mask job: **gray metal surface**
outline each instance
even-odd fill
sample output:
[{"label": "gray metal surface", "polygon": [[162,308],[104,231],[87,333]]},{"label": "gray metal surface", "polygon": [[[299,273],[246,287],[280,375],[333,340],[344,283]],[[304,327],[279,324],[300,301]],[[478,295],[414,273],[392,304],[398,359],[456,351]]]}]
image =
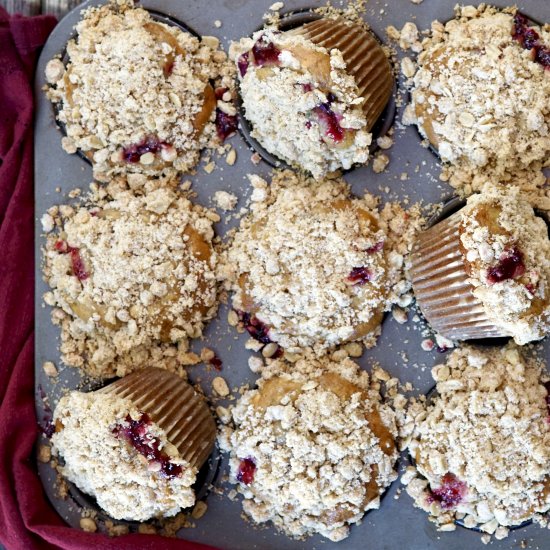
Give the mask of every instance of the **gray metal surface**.
[{"label": "gray metal surface", "polygon": [[[277,533],[270,527],[256,527],[241,518],[241,502],[213,493],[207,497],[208,511],[192,528],[181,531],[178,536],[227,549],[254,549],[370,548],[394,550],[405,548],[413,550],[483,548],[479,533],[459,527],[452,533],[438,533],[422,511],[414,508],[411,499],[404,493],[397,498],[400,482],[395,482],[387,493],[379,510],[370,512],[361,524],[353,527],[349,538],[340,543],[332,543],[317,536],[298,542]],[[39,388],[47,395],[50,404],[54,406],[63,388],[74,388],[80,381],[77,370],[62,367],[58,382],[54,383],[43,374],[42,363],[49,360],[60,366],[58,347],[60,331],[50,323],[50,308],[43,305],[41,298],[46,289],[40,273],[42,239],[39,218],[51,205],[70,202],[66,195],[75,186],[86,190],[91,178],[91,168],[80,156],[64,154],[60,144],[61,135],[55,124],[52,108],[41,91],[45,64],[54,55],[62,51],[79,18],[80,6],[65,18],[54,31],[44,49],[37,69],[36,86],[37,108],[35,143],[36,227],[36,393],[39,419],[45,414]],[[370,167],[350,171],[345,176],[356,195],[368,190],[387,200],[389,196],[380,191],[387,187],[401,200],[439,202],[453,196],[452,189],[438,180],[439,164],[434,154],[420,145],[420,139],[414,127],[402,128],[399,122],[404,106],[400,106],[396,118],[395,146],[388,152],[391,162],[385,174],[375,174]],[[274,0],[146,0],[144,6],[166,13],[184,22],[200,34],[218,36],[226,47],[230,41],[250,34],[262,24],[262,15]],[[366,370],[375,360],[403,382],[411,382],[419,393],[426,393],[433,385],[429,368],[446,358],[442,354],[425,352],[420,347],[423,325],[410,321],[404,325],[398,325],[390,315],[385,317],[382,335],[374,349],[367,350],[359,362]],[[219,158],[217,169],[209,175],[199,168],[197,175],[190,177],[199,203],[212,206],[211,197],[217,189],[229,190],[239,196],[239,207],[244,206],[251,191],[245,175],[253,172],[267,177],[271,169],[264,161],[255,167],[250,160],[251,152],[239,133],[230,140],[238,155],[237,163],[231,167]],[[369,0],[366,18],[378,36],[385,37],[384,29],[391,24],[399,28],[407,21],[415,21],[420,29],[427,29],[433,19],[446,20],[452,17],[455,0],[426,0],[418,6],[406,0]],[[223,363],[222,374],[233,388],[247,382],[253,384],[256,377],[248,369],[247,360],[251,353],[243,348],[246,338],[227,325],[227,307],[222,305],[217,318],[207,328],[204,342],[194,342],[194,350],[206,345],[216,350]],[[530,548],[550,548],[550,532],[531,525],[512,532],[508,539],[492,542],[491,547],[497,549],[519,548],[520,542],[526,540]],[[78,505],[72,500],[63,501],[56,498],[52,472],[48,465],[39,464],[39,469],[45,489],[58,512],[73,526],[78,526]],[[550,2],[546,0],[519,0],[518,5],[528,15],[539,21],[550,21]],[[191,379],[200,382],[208,395],[213,374],[200,365],[189,369]],[[288,0],[283,11],[322,5],[310,0]],[[546,357],[550,356],[550,345],[547,338],[538,348]],[[220,222],[216,230],[222,235],[235,224]],[[226,468],[224,460],[217,484],[221,485]],[[398,466],[401,470],[408,463],[404,457]],[[224,22],[219,30],[214,24],[215,19]],[[505,6],[507,2],[496,0],[495,4]],[[409,178],[403,181],[399,178],[405,172]]]}]

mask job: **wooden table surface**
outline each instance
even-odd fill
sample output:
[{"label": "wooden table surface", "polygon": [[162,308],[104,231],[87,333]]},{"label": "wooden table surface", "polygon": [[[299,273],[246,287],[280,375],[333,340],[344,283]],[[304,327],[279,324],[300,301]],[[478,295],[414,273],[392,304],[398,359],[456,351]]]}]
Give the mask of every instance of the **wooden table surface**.
[{"label": "wooden table surface", "polygon": [[54,14],[59,20],[69,11],[74,7],[82,2],[84,0],[0,0],[0,5],[6,9],[10,13],[19,13],[23,15]]}]

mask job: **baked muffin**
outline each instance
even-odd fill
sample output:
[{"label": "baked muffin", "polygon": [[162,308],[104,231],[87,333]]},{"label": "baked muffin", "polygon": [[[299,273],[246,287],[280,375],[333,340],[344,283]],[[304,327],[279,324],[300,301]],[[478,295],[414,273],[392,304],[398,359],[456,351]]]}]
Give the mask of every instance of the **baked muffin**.
[{"label": "baked muffin", "polygon": [[358,340],[370,346],[374,344],[384,312],[389,309],[400,293],[406,292],[409,288],[402,271],[406,244],[396,232],[404,231],[404,225],[414,225],[403,210],[389,206],[379,213],[375,197],[353,198],[348,185],[342,180],[314,181],[286,171],[275,174],[270,185],[256,176],[250,177],[253,186],[251,215],[243,219],[224,257],[223,274],[234,292],[233,305],[250,334],[263,343],[276,342],[289,351],[296,351],[305,346],[311,346],[320,351],[344,342]]},{"label": "baked muffin", "polygon": [[550,329],[550,242],[546,222],[537,216],[518,188],[487,185],[481,193],[469,197],[465,207],[420,235],[412,259],[412,275],[413,287],[418,304],[432,327],[447,338],[459,340],[488,337],[512,336],[519,345],[543,338]]},{"label": "baked muffin", "polygon": [[92,376],[122,376],[131,370],[144,366],[158,359],[147,352],[155,342],[180,345],[180,351],[186,351],[188,338],[200,336],[205,323],[215,315],[217,308],[217,286],[215,273],[217,255],[213,247],[215,213],[192,203],[187,196],[168,187],[158,186],[142,196],[124,188],[112,199],[86,203],[74,208],[65,206],[60,207],[59,230],[49,234],[45,252],[45,277],[52,290],[47,302],[61,309],[70,319],[69,340],[86,346],[86,361],[75,364],[74,349],[69,354],[63,344],[61,350],[67,363],[84,368]]},{"label": "baked muffin", "polygon": [[[376,103],[374,115],[377,119],[389,99],[393,83],[392,73],[387,59],[377,42],[366,31],[349,29],[350,41],[355,31],[369,36],[360,39],[370,45],[370,50],[356,52],[363,60],[371,50],[379,66],[368,66],[371,81],[384,88],[377,100],[367,93],[370,101],[367,105],[354,75],[338,47],[326,47],[309,38],[309,34],[282,33],[274,29],[264,29],[231,45],[230,56],[235,60],[238,70],[241,97],[245,116],[252,126],[251,135],[271,154],[292,165],[310,172],[316,179],[341,168],[348,169],[353,165],[367,163],[372,138],[370,131],[375,119],[368,107]],[[347,41],[339,32],[341,41]]]},{"label": "baked muffin", "polygon": [[169,171],[187,172],[197,165],[201,148],[220,144],[214,121],[218,124],[221,139],[236,129],[236,111],[230,103],[234,69],[218,46],[220,42],[214,37],[196,38],[180,28],[156,21],[144,8],[134,8],[132,0],[88,8],[83,11],[83,18],[76,26],[77,37],[69,41],[67,48],[68,63],[65,69],[60,59],[53,59],[46,67],[46,77],[51,86],[46,94],[58,107],[58,120],[65,126],[66,136],[61,144],[69,154],[80,150],[93,164],[95,177],[103,181],[118,173],[138,172],[153,175]]},{"label": "baked muffin", "polygon": [[327,358],[319,359],[304,356],[292,365],[279,358],[263,369],[258,388],[245,392],[232,410],[235,428],[225,428],[220,437],[222,449],[230,451],[230,478],[243,496],[243,510],[257,523],[271,522],[290,537],[318,534],[338,542],[348,536],[350,525],[359,521],[367,510],[378,508],[382,492],[396,477],[394,466],[398,455],[394,441],[396,430],[394,414],[388,406],[382,403],[378,391],[369,388],[369,377],[350,358],[335,362]]},{"label": "baked muffin", "polygon": [[175,375],[159,369],[147,369],[118,381],[98,391],[87,393],[73,391],[61,398],[54,413],[55,432],[51,438],[54,454],[62,459],[61,473],[84,492],[96,498],[98,505],[113,518],[139,521],[172,516],[195,503],[194,485],[198,471],[212,451],[216,435],[216,426],[206,404],[185,381]]},{"label": "baked muffin", "polygon": [[454,177],[450,182],[464,190],[471,186],[476,192],[483,183],[485,173],[491,172],[495,178],[514,183],[520,170],[531,174],[524,184],[529,187],[535,177],[544,183],[542,173],[536,174],[550,157],[550,104],[548,100],[550,93],[550,34],[547,29],[532,25],[513,7],[502,10],[483,5],[477,6],[457,7],[457,16],[443,26],[438,23],[433,26],[431,36],[423,42],[423,50],[418,59],[419,68],[414,78],[410,105],[405,112],[405,123],[416,123],[421,133],[438,151],[443,161],[453,164]]},{"label": "baked muffin", "polygon": [[499,538],[505,537],[509,529],[550,510],[550,465],[549,382],[541,363],[522,354],[515,345],[511,344],[504,348],[478,348],[467,346],[453,351],[446,364],[435,366],[432,373],[437,383],[436,393],[421,409],[425,412],[413,411],[417,420],[409,451],[415,462],[416,471],[412,468],[404,475],[408,493],[413,497],[416,505],[428,512],[440,529],[448,531],[455,529],[454,521],[461,521],[465,527],[476,527]]}]

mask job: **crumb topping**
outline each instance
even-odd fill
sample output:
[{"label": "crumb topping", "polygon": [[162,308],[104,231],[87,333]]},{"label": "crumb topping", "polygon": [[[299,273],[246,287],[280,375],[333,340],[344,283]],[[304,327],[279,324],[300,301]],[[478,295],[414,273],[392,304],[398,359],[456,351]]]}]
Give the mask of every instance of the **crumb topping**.
[{"label": "crumb topping", "polygon": [[[413,413],[417,419],[409,449],[416,462],[417,477],[408,481],[407,491],[415,500],[415,504],[431,514],[432,520],[445,529],[458,518],[468,527],[477,527],[492,535],[498,528],[516,525],[550,509],[550,431],[547,389],[544,384],[543,363],[522,354],[514,344],[501,348],[484,349],[465,346],[456,350],[450,355],[446,364],[434,367],[432,374],[437,383],[437,395]],[[506,530],[500,529],[500,534],[506,534]]]},{"label": "crumb topping", "polygon": [[473,293],[482,303],[487,315],[498,325],[510,333],[519,345],[542,338],[550,331],[550,241],[546,222],[536,215],[517,187],[501,188],[488,184],[480,194],[472,195],[468,200],[467,205],[461,212],[460,238],[470,282],[474,288]]},{"label": "crumb topping", "polygon": [[394,466],[398,454],[395,445],[396,426],[393,411],[382,402],[378,391],[369,387],[369,375],[348,358],[338,361],[302,357],[292,364],[282,360],[272,361],[262,372],[257,389],[246,391],[231,411],[236,428],[224,427],[219,441],[223,449],[230,451],[231,478],[244,498],[242,509],[258,523],[271,521],[288,535],[296,537],[318,533],[334,541],[342,540],[349,534],[349,525],[359,521],[367,509],[378,508],[381,494],[396,477]]},{"label": "crumb topping", "polygon": [[327,348],[349,340],[358,340],[372,346],[383,315],[399,297],[411,288],[403,275],[404,257],[410,249],[413,236],[419,225],[418,216],[408,214],[398,204],[387,204],[379,211],[376,198],[367,194],[363,199],[351,197],[348,185],[342,180],[313,181],[286,170],[275,174],[270,185],[257,176],[250,176],[253,187],[251,214],[244,218],[224,257],[221,272],[234,292],[233,305],[236,310],[255,316],[257,322],[251,321],[254,337],[264,343],[277,342],[290,352],[304,346],[313,346],[321,352]]},{"label": "crumb topping", "polygon": [[[56,431],[52,437],[53,453],[63,459],[62,474],[86,493],[96,498],[99,506],[115,519],[143,521],[156,517],[169,517],[194,504],[195,497],[192,487],[196,477],[197,470],[180,457],[176,447],[167,440],[164,431],[152,421],[143,422],[144,414],[135,408],[130,400],[113,395],[93,393],[87,394],[74,391],[61,398],[54,412]],[[153,460],[144,451],[146,441],[148,449],[155,446],[162,461]],[[138,430],[143,449],[122,433],[132,433],[136,434]]]},{"label": "crumb topping", "polygon": [[[214,237],[212,212],[191,202],[187,195],[168,187],[158,186],[143,195],[136,195],[132,190],[121,188],[114,198],[97,201],[98,196],[75,208],[63,207],[59,217],[59,231],[49,234],[45,252],[45,277],[51,289],[50,304],[59,307],[67,318],[63,339],[77,342],[89,336],[87,360],[82,366],[92,376],[121,376],[133,369],[120,357],[133,354],[136,366],[141,363],[142,350],[156,343],[187,345],[187,338],[200,336],[205,322],[214,316],[217,308],[217,287],[215,271],[218,257],[211,243]],[[68,352],[63,359],[70,364],[74,364]]]},{"label": "crumb topping", "polygon": [[[59,106],[58,120],[65,125],[67,136],[64,141],[64,148],[73,154],[79,148],[93,163],[95,177],[103,181],[116,173],[138,172],[154,175],[164,172],[189,171],[197,164],[202,147],[219,145],[214,121],[234,108],[231,104],[234,71],[215,37],[205,37],[200,40],[176,27],[155,21],[146,9],[133,7],[133,2],[129,0],[83,10],[83,18],[76,26],[77,37],[67,44],[69,61],[65,70],[59,59],[52,60],[45,71],[50,87],[47,92],[48,98]],[[216,97],[214,88],[229,91],[228,102]]]},{"label": "crumb topping", "polygon": [[534,57],[534,52],[550,44],[550,34],[546,28],[532,27],[540,35],[539,48],[528,49],[515,35],[516,27],[515,20],[516,8],[501,10],[483,4],[478,8],[471,6],[457,8],[457,17],[444,25],[433,25],[431,36],[424,40],[411,95],[411,102],[405,113],[405,123],[417,124],[421,132],[438,150],[443,161],[451,163],[449,170],[451,184],[464,192],[478,191],[489,174],[502,181],[518,184],[517,172],[524,172],[520,180],[532,192],[534,174],[539,174],[536,185],[543,186],[540,169],[548,163],[550,148],[549,116],[550,74]]},{"label": "crumb topping", "polygon": [[364,164],[368,159],[371,134],[366,130],[367,120],[362,108],[363,99],[360,95],[354,78],[346,72],[346,65],[339,50],[333,47],[330,52],[302,36],[283,33],[267,28],[231,45],[230,54],[238,68],[241,94],[246,117],[253,126],[252,135],[266,150],[293,165],[308,171],[317,178],[341,168],[348,169],[355,163]]}]

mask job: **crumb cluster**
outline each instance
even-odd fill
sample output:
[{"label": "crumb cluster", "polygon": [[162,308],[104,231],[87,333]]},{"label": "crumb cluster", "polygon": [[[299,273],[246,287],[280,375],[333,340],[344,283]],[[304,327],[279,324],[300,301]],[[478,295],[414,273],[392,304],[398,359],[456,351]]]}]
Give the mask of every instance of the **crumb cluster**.
[{"label": "crumb cluster", "polygon": [[[422,42],[423,49],[418,58],[418,69],[414,77],[410,104],[405,111],[404,123],[418,125],[421,132],[438,151],[443,161],[451,164],[445,177],[460,191],[467,194],[479,190],[489,176],[497,180],[523,186],[525,190],[533,194],[544,195],[539,189],[545,181],[541,168],[548,165],[550,154],[550,80],[548,70],[533,59],[533,50],[528,49],[513,36],[515,7],[502,10],[482,4],[478,7],[468,6],[457,8],[457,17],[444,25],[438,22],[433,23],[431,35]],[[550,34],[547,29],[534,26],[546,44],[550,44]],[[550,208],[550,198],[545,194],[545,202]]]},{"label": "crumb cluster", "polygon": [[230,57],[234,59],[239,70],[240,90],[245,114],[252,127],[252,135],[267,151],[292,165],[310,172],[317,179],[340,168],[348,169],[354,164],[367,163],[372,136],[367,130],[367,119],[362,107],[363,102],[354,79],[346,70],[346,65],[339,50],[335,48],[329,51],[300,35],[292,35],[267,29],[256,33],[250,38],[245,38],[231,46]]},{"label": "crumb cluster", "polygon": [[394,466],[398,455],[394,441],[396,430],[394,412],[382,402],[378,391],[369,388],[369,375],[348,358],[336,362],[326,358],[302,357],[292,364],[282,360],[274,360],[263,370],[256,389],[246,391],[232,411],[235,428],[226,427],[219,436],[222,449],[230,451],[231,478],[244,498],[243,509],[257,523],[272,521],[277,528],[294,537],[318,533],[336,542],[348,536],[349,525],[359,521],[367,509],[378,508],[383,490],[397,477]]},{"label": "crumb cluster", "polygon": [[543,364],[522,354],[515,345],[511,344],[503,348],[487,350],[468,346],[455,350],[449,357],[447,363],[434,367],[432,374],[437,383],[437,393],[423,405],[418,401],[408,413],[414,420],[414,431],[408,447],[417,467],[406,474],[407,491],[417,506],[425,510],[441,530],[455,530],[454,520],[461,520],[466,527],[476,527],[499,538],[507,536],[508,528],[529,519],[536,519],[550,508],[550,437],[548,401],[548,376],[543,374]]},{"label": "crumb cluster", "polygon": [[167,440],[164,431],[153,422],[147,426],[147,433],[159,443],[159,449],[169,457],[172,464],[181,467],[181,475],[168,477],[158,470],[141,454],[123,438],[116,436],[118,427],[128,425],[127,417],[138,421],[143,414],[129,400],[115,395],[96,393],[83,393],[74,391],[61,398],[54,414],[56,431],[52,437],[53,453],[63,459],[62,474],[86,493],[95,497],[99,505],[113,518],[142,521],[157,517],[175,516],[181,509],[194,505],[195,497],[192,486],[196,478],[196,469],[181,458],[176,447]]},{"label": "crumb cluster", "polygon": [[[187,352],[187,338],[200,336],[205,322],[213,317],[217,311],[216,252],[213,247],[213,220],[219,219],[216,214],[191,202],[186,194],[154,180],[148,187],[144,175],[129,176],[130,188],[122,179],[118,189],[113,182],[109,188],[115,197],[99,198],[105,191],[100,187],[80,206],[54,208],[59,228],[48,236],[45,252],[45,278],[51,288],[48,298],[49,305],[55,305],[54,317],[62,321],[62,353],[65,363],[80,367],[93,376],[121,376],[144,365],[151,359],[155,345],[178,344],[178,352]],[[148,189],[144,194],[135,191],[138,181]]]},{"label": "crumb cluster", "polygon": [[487,315],[497,325],[514,337],[518,345],[543,338],[550,330],[550,241],[546,222],[536,215],[517,187],[501,188],[491,185],[485,187],[481,193],[470,197],[465,208],[461,212],[460,239],[470,281],[473,286],[473,295],[480,300]]},{"label": "crumb cluster", "polygon": [[[135,172],[156,175],[163,172],[187,172],[197,164],[201,148],[219,145],[214,122],[216,108],[236,114],[231,103],[234,70],[225,53],[219,49],[219,41],[214,37],[197,38],[175,27],[156,21],[144,8],[134,8],[132,1],[122,1],[89,8],[83,12],[83,17],[76,26],[77,37],[67,44],[68,62],[66,68],[60,59],[52,59],[45,70],[50,87],[46,96],[59,107],[58,120],[65,126],[66,136],[61,144],[69,154],[80,150],[93,162],[95,178],[106,182],[113,174]],[[229,91],[228,101],[217,97],[212,82],[217,90]]]},{"label": "crumb cluster", "polygon": [[243,219],[240,226],[223,258],[221,272],[234,292],[233,305],[236,310],[252,314],[269,328],[269,338],[289,351],[296,351],[305,346],[312,346],[322,353],[325,349],[347,341],[358,340],[373,346],[384,311],[411,289],[404,275],[405,257],[410,250],[415,233],[419,230],[420,217],[414,207],[409,214],[397,204],[389,203],[379,209],[377,199],[367,194],[362,198],[353,198],[347,183],[340,179],[317,181],[286,171],[274,173],[271,185],[257,176],[250,176],[253,187],[251,214]]}]

